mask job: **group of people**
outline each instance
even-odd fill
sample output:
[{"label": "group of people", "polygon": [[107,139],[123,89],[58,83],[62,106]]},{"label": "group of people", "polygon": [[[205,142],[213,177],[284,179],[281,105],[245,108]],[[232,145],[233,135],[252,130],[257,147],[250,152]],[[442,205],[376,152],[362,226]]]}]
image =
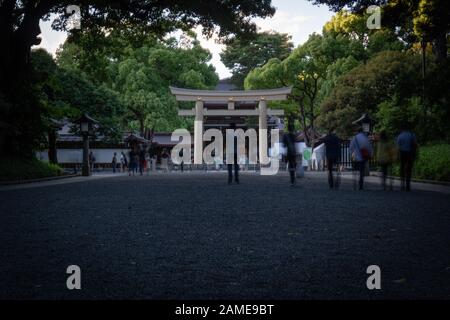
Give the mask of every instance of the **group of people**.
[{"label": "group of people", "polygon": [[[399,159],[400,164],[401,190],[411,191],[411,180],[413,165],[417,155],[417,141],[415,135],[405,127],[398,136],[395,141],[389,139],[385,131],[379,132],[379,139],[375,155],[372,144],[364,131],[360,127],[358,131],[351,140],[349,148],[352,159],[352,166],[354,174],[359,174],[358,182],[357,184],[360,190],[364,189],[364,178],[368,169],[368,161],[375,156],[381,168],[381,176],[382,186],[384,190],[392,190],[392,179],[387,186],[387,179],[392,173],[393,164]],[[328,181],[330,189],[338,189],[340,182],[340,172],[342,168],[340,164],[341,156],[341,139],[331,130],[322,140],[325,145],[325,153],[328,172]],[[288,164],[291,185],[295,184],[296,161],[295,138],[293,125],[288,125],[288,133],[284,134],[283,141],[284,146],[287,151],[286,160]],[[333,172],[337,172],[336,176]]]},{"label": "group of people", "polygon": [[[128,172],[129,176],[133,176],[137,174],[143,175],[145,171],[149,172],[152,168],[155,168],[156,160],[156,156],[152,156],[150,152],[141,146],[141,147],[131,149],[128,153],[128,156],[123,152],[120,153],[119,159],[117,153],[114,153],[111,164],[112,164],[113,172],[114,174],[119,166],[121,172]],[[164,160],[168,161],[169,156],[168,152],[164,150],[161,155],[161,161],[164,162]]]},{"label": "group of people", "polygon": [[[360,190],[364,189],[364,180],[370,159],[375,157],[381,169],[381,182],[384,190],[392,190],[392,179],[387,185],[387,179],[392,173],[392,167],[398,158],[400,165],[401,189],[410,192],[413,165],[417,154],[417,141],[415,135],[408,129],[404,128],[395,140],[390,140],[384,131],[380,132],[375,155],[370,139],[360,127],[350,143],[349,150],[351,155],[353,172],[359,174],[358,185]],[[143,175],[144,171],[152,169],[152,162],[156,162],[156,158],[149,153],[143,146],[129,150],[128,158],[122,151],[119,159],[115,152],[112,161],[112,166],[114,174],[119,164],[121,172],[128,172],[130,176],[137,174]],[[331,129],[322,140],[325,146],[326,163],[328,171],[328,181],[330,189],[338,189],[340,184],[341,158],[341,140]],[[293,124],[288,124],[288,131],[283,137],[283,144],[286,151],[285,159],[288,165],[291,186],[296,184],[297,153],[295,148],[296,140]],[[237,157],[237,141],[234,142],[234,164],[228,164],[228,184],[234,183],[239,184],[239,165]],[[161,167],[168,167],[169,154],[165,149],[161,155]],[[91,151],[89,156],[91,165],[96,161]],[[180,168],[183,172],[183,163]]]},{"label": "group of people", "polygon": [[380,166],[381,170],[382,186],[384,190],[392,190],[392,178],[387,186],[387,180],[388,176],[392,175],[392,169],[393,165],[398,159],[400,163],[401,190],[407,191],[411,191],[411,181],[413,165],[417,155],[418,146],[416,136],[409,130],[405,127],[394,141],[390,139],[384,130],[379,133],[379,140],[377,146],[375,156],[371,144],[366,134],[360,129],[358,133],[352,140],[350,146],[350,150],[355,163],[355,168],[359,173],[359,190],[363,189],[364,185],[364,179],[367,163],[374,155]]}]

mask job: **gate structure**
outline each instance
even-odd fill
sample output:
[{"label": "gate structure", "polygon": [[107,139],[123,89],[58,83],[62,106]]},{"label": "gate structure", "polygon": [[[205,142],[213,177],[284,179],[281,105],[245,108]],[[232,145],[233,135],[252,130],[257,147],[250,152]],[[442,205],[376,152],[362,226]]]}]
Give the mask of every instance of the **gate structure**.
[{"label": "gate structure", "polygon": [[233,122],[240,118],[250,116],[255,116],[259,117],[258,126],[259,135],[258,139],[259,155],[259,159],[263,159],[268,149],[267,142],[268,116],[284,116],[284,110],[267,109],[267,102],[286,100],[293,88],[289,87],[276,89],[258,90],[250,90],[240,91],[236,90],[228,91],[206,90],[199,90],[170,87],[171,93],[175,96],[177,101],[188,101],[195,102],[195,108],[188,110],[179,110],[179,116],[195,116],[194,131],[194,164],[203,164],[203,142],[204,118],[218,118],[222,120],[234,118]]}]

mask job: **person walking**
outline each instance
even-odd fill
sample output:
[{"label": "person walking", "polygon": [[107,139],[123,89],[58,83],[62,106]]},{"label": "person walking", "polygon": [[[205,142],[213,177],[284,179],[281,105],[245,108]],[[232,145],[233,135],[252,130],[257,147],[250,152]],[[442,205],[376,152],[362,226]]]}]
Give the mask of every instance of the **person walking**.
[{"label": "person walking", "polygon": [[150,153],[148,151],[145,153],[145,157],[146,167],[147,175],[151,174],[150,173],[151,166],[151,162]]},{"label": "person walking", "polygon": [[400,165],[401,187],[401,191],[410,191],[410,184],[412,173],[413,165],[416,158],[417,152],[417,142],[416,137],[408,128],[404,128],[401,132],[397,138],[397,142],[400,158]]},{"label": "person walking", "polygon": [[127,158],[123,151],[122,150],[120,158],[121,168],[121,172],[124,173],[128,166]]},{"label": "person walking", "polygon": [[135,175],[135,171],[136,163],[135,154],[134,150],[130,150],[129,155],[129,166],[128,170],[129,172],[129,176],[133,175],[133,176]]},{"label": "person walking", "polygon": [[145,150],[141,145],[138,155],[138,162],[139,172],[142,177],[145,167],[146,160],[145,157]]},{"label": "person walking", "polygon": [[[183,174],[184,170],[184,161],[182,160],[180,164],[180,170]],[[182,149],[180,152],[180,156],[183,160],[184,152]]]},{"label": "person walking", "polygon": [[[340,183],[339,178],[339,166],[341,150],[341,142],[337,135],[333,132],[334,131],[330,129],[327,135],[323,141],[325,145],[325,153],[327,164],[329,189],[338,188]],[[333,174],[334,166],[337,166],[337,176],[335,180]]]},{"label": "person walking", "polygon": [[114,153],[112,161],[112,165],[113,173],[117,172],[116,171],[117,163],[117,155],[118,154]]},{"label": "person walking", "polygon": [[353,138],[350,144],[350,150],[354,164],[354,170],[359,171],[359,190],[363,190],[364,186],[364,182],[365,170],[367,162],[371,157],[373,152],[371,144],[367,136],[360,127],[357,134]]},{"label": "person walking", "polygon": [[169,171],[169,157],[170,157],[166,149],[163,149],[163,151],[161,155],[161,167],[164,171],[168,173]]},{"label": "person walking", "polygon": [[90,171],[93,172],[95,167],[95,162],[96,160],[94,155],[92,151],[90,151],[89,155],[89,159]]},{"label": "person walking", "polygon": [[382,176],[381,177],[382,186],[383,190],[392,190],[393,186],[392,179],[389,179],[389,187],[386,183],[388,175],[389,177],[392,173],[392,166],[395,160],[396,156],[396,148],[394,143],[388,139],[388,137],[385,131],[380,131],[380,139],[377,146],[377,153],[376,157],[379,164],[380,164]]},{"label": "person walking", "polygon": [[136,174],[138,173],[139,165],[139,152],[137,149],[134,153],[133,159],[134,165],[134,173]]},{"label": "person walking", "polygon": [[288,128],[288,133],[286,133],[283,137],[283,143],[284,147],[287,151],[286,152],[286,159],[288,164],[288,168],[290,176],[290,180],[291,186],[294,186],[296,181],[295,173],[296,169],[296,159],[295,140],[296,140],[294,132],[294,125],[291,123],[289,123]]},{"label": "person walking", "polygon": [[[232,184],[233,180],[233,166],[234,168],[234,179],[236,184],[239,184],[239,170],[237,146],[237,138],[238,137],[234,136],[233,141],[234,146],[232,155],[227,155],[227,159],[228,179],[228,184]],[[234,131],[236,130],[236,126],[235,123],[231,123],[233,124],[230,124],[230,129]],[[228,163],[228,156],[232,156],[234,161],[229,161],[232,162],[234,163]]]}]

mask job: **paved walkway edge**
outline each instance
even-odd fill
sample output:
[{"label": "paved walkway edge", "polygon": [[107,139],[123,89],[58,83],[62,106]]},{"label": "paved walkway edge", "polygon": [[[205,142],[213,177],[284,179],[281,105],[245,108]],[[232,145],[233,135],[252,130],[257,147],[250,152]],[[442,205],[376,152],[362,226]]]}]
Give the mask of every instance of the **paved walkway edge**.
[{"label": "paved walkway edge", "polygon": [[[412,178],[411,181],[411,182],[415,182],[427,184],[439,185],[446,186],[450,186],[450,182],[433,180],[421,179],[416,179]],[[381,173],[379,172],[371,172],[371,176],[380,177],[381,177]],[[388,176],[389,179],[400,180],[401,180],[401,178],[397,176]]]},{"label": "paved walkway edge", "polygon": [[0,182],[0,186],[5,186],[18,185],[32,183],[43,182],[57,180],[65,179],[69,178],[78,177],[82,175],[80,174],[70,174],[66,175],[42,178],[34,179],[17,180],[13,181],[2,181]]}]

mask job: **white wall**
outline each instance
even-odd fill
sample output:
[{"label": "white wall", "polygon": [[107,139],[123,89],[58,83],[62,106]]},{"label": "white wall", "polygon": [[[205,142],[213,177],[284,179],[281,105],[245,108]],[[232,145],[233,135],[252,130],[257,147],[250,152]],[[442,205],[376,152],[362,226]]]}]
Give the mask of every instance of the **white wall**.
[{"label": "white wall", "polygon": [[[117,161],[120,162],[120,153],[123,151],[128,158],[129,149],[90,149],[93,153],[96,159],[96,163],[111,163],[113,156],[114,152],[117,153]],[[58,149],[57,153],[58,163],[82,163],[82,149]],[[37,158],[48,162],[48,151],[47,150],[36,153]]]}]

